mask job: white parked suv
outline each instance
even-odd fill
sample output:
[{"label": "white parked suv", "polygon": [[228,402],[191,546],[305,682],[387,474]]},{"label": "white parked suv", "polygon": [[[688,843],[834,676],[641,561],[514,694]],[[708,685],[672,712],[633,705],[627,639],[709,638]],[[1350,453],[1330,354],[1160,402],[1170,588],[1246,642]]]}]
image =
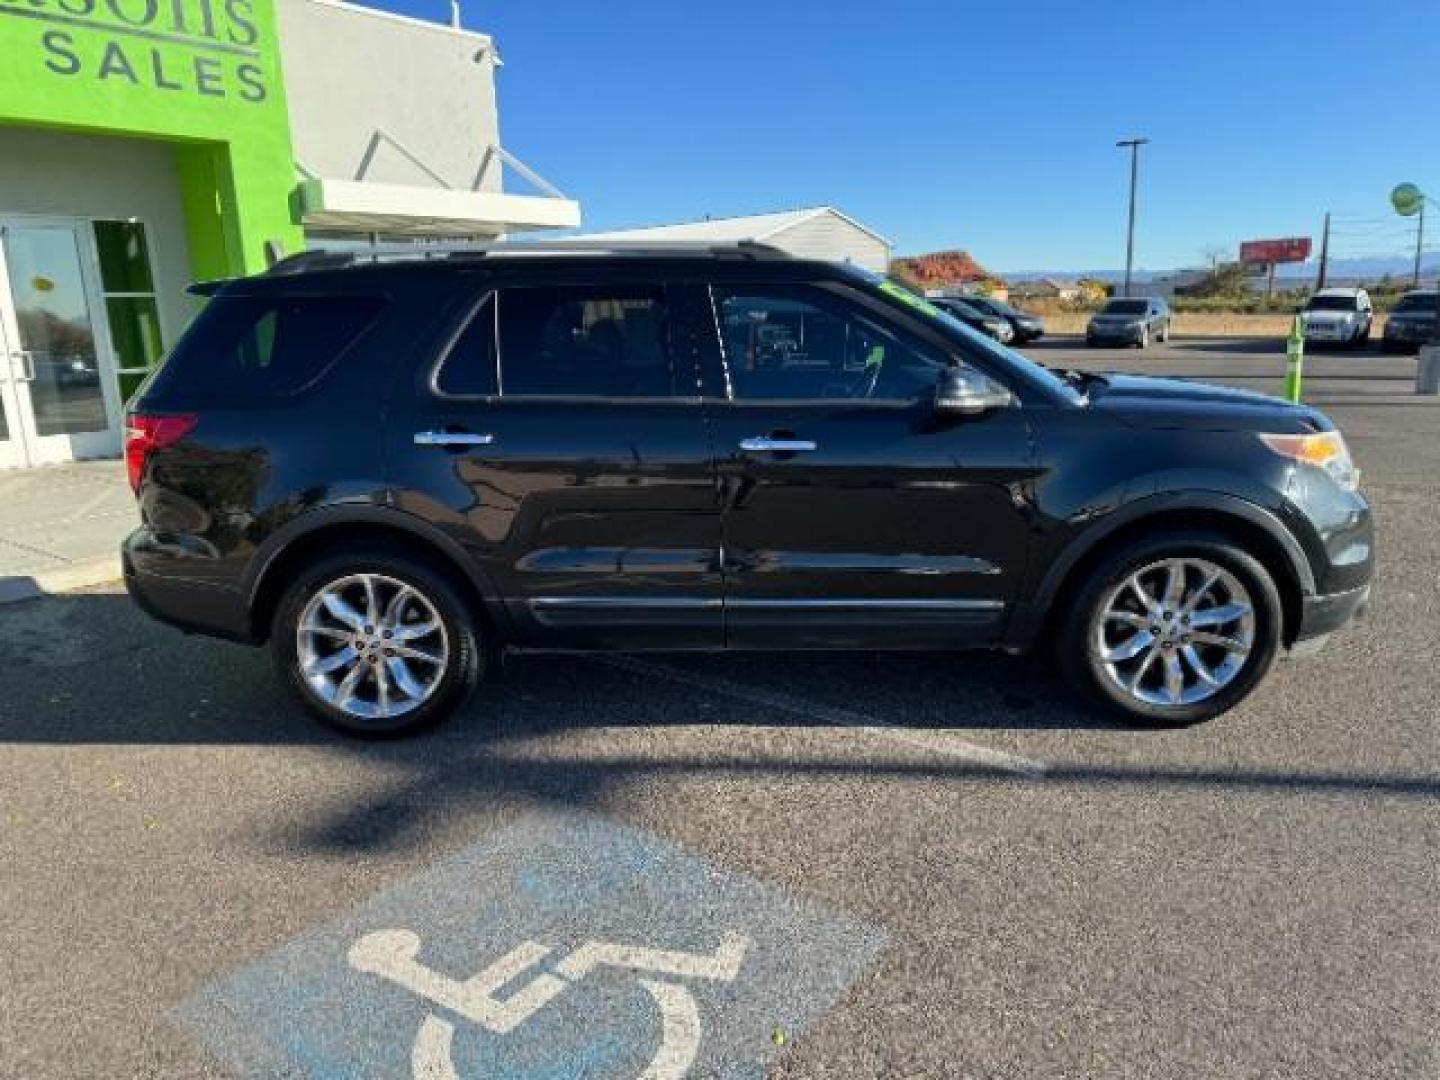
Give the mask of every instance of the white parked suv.
[{"label": "white parked suv", "polygon": [[1306,339],[1317,342],[1331,342],[1357,347],[1369,339],[1373,320],[1373,305],[1367,292],[1364,288],[1335,287],[1321,289],[1311,296],[1302,309],[1301,313]]}]

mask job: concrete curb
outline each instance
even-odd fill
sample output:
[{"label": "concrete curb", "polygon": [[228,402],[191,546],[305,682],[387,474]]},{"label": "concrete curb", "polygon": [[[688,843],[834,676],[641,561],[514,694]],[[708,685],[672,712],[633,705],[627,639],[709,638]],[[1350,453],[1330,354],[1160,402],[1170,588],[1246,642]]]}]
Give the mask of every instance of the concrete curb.
[{"label": "concrete curb", "polygon": [[25,601],[57,593],[61,593],[118,580],[123,576],[119,555],[111,555],[100,558],[88,560],[33,574],[12,576],[0,574],[0,605]]}]

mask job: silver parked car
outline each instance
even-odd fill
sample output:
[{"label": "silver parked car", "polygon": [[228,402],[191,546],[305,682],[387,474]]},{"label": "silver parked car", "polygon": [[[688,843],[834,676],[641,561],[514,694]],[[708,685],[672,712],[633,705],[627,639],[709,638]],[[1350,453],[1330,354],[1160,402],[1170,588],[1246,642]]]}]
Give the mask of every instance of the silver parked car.
[{"label": "silver parked car", "polygon": [[1170,335],[1171,313],[1166,302],[1157,298],[1116,298],[1108,301],[1105,306],[1092,316],[1086,330],[1086,345],[1111,344],[1131,345],[1144,349],[1153,341],[1167,342]]}]

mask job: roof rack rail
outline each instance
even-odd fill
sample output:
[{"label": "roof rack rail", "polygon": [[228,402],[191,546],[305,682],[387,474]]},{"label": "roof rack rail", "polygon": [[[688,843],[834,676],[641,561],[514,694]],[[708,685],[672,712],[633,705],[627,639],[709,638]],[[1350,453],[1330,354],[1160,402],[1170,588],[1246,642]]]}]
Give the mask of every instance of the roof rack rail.
[{"label": "roof rack rail", "polygon": [[775,246],[755,241],[719,242],[651,241],[601,241],[581,239],[478,243],[452,242],[433,244],[392,244],[376,245],[349,251],[311,250],[292,255],[278,261],[266,271],[271,275],[284,275],[392,261],[470,260],[491,257],[550,257],[568,255],[610,255],[640,257],[686,256],[759,260],[784,260],[793,257]]}]

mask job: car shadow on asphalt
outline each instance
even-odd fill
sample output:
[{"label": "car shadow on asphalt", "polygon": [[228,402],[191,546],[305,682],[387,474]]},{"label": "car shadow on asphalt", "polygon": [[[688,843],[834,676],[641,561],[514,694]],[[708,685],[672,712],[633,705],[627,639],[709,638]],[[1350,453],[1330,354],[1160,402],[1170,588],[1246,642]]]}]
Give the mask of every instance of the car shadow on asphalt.
[{"label": "car shadow on asphalt", "polygon": [[[1309,771],[1175,763],[1045,762],[1039,772],[1025,772],[968,752],[980,748],[962,738],[977,731],[1111,727],[1078,707],[1050,673],[1020,660],[983,654],[819,654],[609,657],[519,655],[453,719],[433,732],[391,742],[365,742],[320,727],[280,689],[264,652],[186,636],[144,619],[121,594],[95,593],[48,598],[0,607],[0,645],[11,658],[0,703],[0,745],[305,746],[383,766],[322,811],[276,812],[266,842],[286,850],[338,854],[403,848],[455,813],[519,803],[596,809],[635,784],[811,780],[982,785],[992,789],[1044,785],[1097,790],[1242,791],[1286,796],[1335,795],[1440,800],[1440,778],[1318,769]],[[927,739],[888,738],[885,729],[926,733]],[[834,740],[791,737],[833,727]],[[962,737],[957,746],[930,743],[935,733]],[[1114,731],[1111,737],[1150,739],[1155,733]]]},{"label": "car shadow on asphalt", "polygon": [[[538,652],[506,654],[470,703],[437,733],[415,737],[419,745],[453,728],[475,741],[590,727],[672,727],[699,723],[771,726],[881,726],[952,730],[1113,727],[1107,718],[1078,706],[1040,660],[980,652],[588,655]],[[370,744],[334,733],[315,722],[280,686],[266,651],[185,634],[149,621],[122,593],[90,592],[50,596],[0,607],[0,648],[12,657],[0,706],[0,742],[180,744],[340,743],[361,750]]]}]

